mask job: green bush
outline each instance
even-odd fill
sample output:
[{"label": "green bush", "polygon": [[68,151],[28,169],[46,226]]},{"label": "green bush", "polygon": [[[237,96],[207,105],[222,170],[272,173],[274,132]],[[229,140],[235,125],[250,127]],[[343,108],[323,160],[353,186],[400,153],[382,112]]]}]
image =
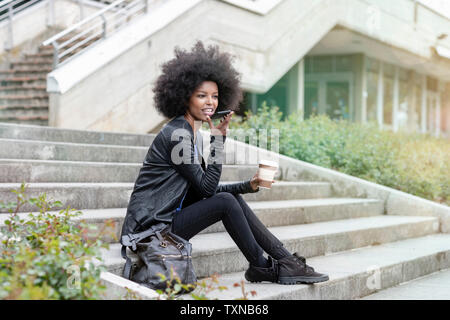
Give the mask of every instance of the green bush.
[{"label": "green bush", "polygon": [[[450,167],[448,159],[450,159],[450,141],[443,139],[439,139],[429,135],[402,132],[396,133],[385,130],[380,130],[374,121],[366,124],[354,123],[344,120],[332,120],[325,115],[314,116],[304,121],[301,114],[291,114],[282,122],[282,116],[277,107],[268,108],[264,103],[256,115],[248,111],[242,119],[231,121],[230,131],[234,132],[239,129],[279,129],[279,152],[284,155],[324,167],[333,169],[351,175],[441,203],[450,204]],[[257,145],[261,147],[266,145],[258,140]]]},{"label": "green bush", "polygon": [[[110,233],[111,221],[105,224],[104,228],[96,231],[94,226],[88,225],[82,221],[77,222],[72,219],[78,216],[82,213],[69,208],[55,213],[47,212],[53,208],[62,206],[60,202],[48,200],[45,193],[36,198],[26,198],[26,187],[23,183],[20,189],[11,191],[17,195],[17,202],[5,204],[0,201],[0,207],[8,208],[10,215],[0,233],[1,242],[0,247],[0,299],[98,299],[105,288],[100,283],[100,273],[105,269],[100,258],[100,248],[109,246],[99,239],[105,235]],[[29,214],[27,220],[17,213],[24,203],[29,203],[39,208],[39,213]]]}]

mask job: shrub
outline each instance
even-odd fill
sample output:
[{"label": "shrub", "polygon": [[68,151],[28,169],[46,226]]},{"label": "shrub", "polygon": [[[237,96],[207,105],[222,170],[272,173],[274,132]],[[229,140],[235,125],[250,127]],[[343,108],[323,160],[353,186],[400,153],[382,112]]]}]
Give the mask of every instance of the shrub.
[{"label": "shrub", "polygon": [[[256,115],[246,111],[245,117],[237,121],[233,120],[230,126],[230,132],[239,128],[246,129],[267,129],[274,128],[279,129],[280,138],[279,145],[279,152],[284,155],[324,167],[333,169],[351,175],[441,203],[450,204],[450,141],[433,137],[428,134],[409,133],[401,132],[397,133],[379,129],[375,122],[370,122],[366,124],[355,123],[344,120],[332,120],[325,115],[314,116],[304,121],[301,114],[290,114],[284,122],[277,107],[270,108],[264,103]],[[258,140],[257,145],[261,147],[266,146]]]},{"label": "shrub", "polygon": [[[5,222],[5,227],[1,230],[0,257],[0,298],[5,299],[98,299],[105,288],[100,281],[100,274],[105,268],[101,265],[100,248],[108,248],[107,244],[103,243],[100,238],[108,233],[112,225],[108,222],[105,227],[97,232],[93,226],[88,225],[83,221],[76,223],[73,219],[82,213],[69,208],[50,214],[49,209],[62,206],[60,202],[48,200],[45,193],[36,198],[26,199],[26,187],[23,183],[19,190],[12,190],[17,196],[17,202],[5,204],[0,201],[0,206],[8,209],[10,216]],[[27,220],[17,213],[24,203],[30,203],[39,209],[39,213],[29,214]]]}]

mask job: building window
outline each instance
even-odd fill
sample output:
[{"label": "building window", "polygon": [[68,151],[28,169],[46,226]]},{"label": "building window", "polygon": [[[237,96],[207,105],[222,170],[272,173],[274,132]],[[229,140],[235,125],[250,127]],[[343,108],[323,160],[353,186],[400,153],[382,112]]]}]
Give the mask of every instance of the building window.
[{"label": "building window", "polygon": [[389,128],[392,124],[393,100],[394,78],[394,74],[395,70],[393,65],[384,62],[383,67],[383,79],[384,83],[383,100],[383,124],[387,124]]},{"label": "building window", "polygon": [[378,82],[379,62],[376,60],[366,56],[366,82],[367,80],[366,87],[367,96],[366,105],[366,119],[368,122],[373,121],[377,122],[377,98]]},{"label": "building window", "polygon": [[410,108],[409,126],[408,124],[408,126],[410,131],[420,131],[421,122],[421,118],[422,98],[422,88],[420,84],[421,83],[414,82],[413,95],[413,101],[412,108]]},{"label": "building window", "polygon": [[408,82],[402,79],[401,75],[400,77],[399,88],[399,104],[397,114],[397,120],[398,128],[401,129],[407,129],[408,125],[408,114],[409,110],[408,95]]},{"label": "building window", "polygon": [[304,88],[304,118],[307,119],[314,115],[318,115],[319,91],[319,83],[315,81],[305,81]]}]

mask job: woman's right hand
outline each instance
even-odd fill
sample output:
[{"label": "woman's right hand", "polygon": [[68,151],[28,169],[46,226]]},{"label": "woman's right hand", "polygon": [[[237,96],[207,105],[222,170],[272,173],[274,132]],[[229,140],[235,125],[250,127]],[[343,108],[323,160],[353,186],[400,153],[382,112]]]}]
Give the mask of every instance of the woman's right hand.
[{"label": "woman's right hand", "polygon": [[218,125],[216,127],[212,122],[212,121],[209,116],[207,116],[207,120],[211,130],[211,135],[216,136],[220,135],[225,136],[227,135],[227,131],[231,118],[235,111],[231,111],[228,115],[223,117]]}]

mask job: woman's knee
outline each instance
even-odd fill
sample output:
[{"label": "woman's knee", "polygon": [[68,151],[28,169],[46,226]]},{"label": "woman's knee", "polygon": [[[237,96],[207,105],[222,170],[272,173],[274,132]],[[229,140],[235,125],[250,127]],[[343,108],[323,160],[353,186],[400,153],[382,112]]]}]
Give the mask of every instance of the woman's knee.
[{"label": "woman's knee", "polygon": [[220,192],[222,193],[218,193],[214,196],[218,201],[219,206],[221,206],[225,211],[229,211],[229,209],[234,210],[237,208],[240,208],[239,202],[233,194],[226,192]]}]

